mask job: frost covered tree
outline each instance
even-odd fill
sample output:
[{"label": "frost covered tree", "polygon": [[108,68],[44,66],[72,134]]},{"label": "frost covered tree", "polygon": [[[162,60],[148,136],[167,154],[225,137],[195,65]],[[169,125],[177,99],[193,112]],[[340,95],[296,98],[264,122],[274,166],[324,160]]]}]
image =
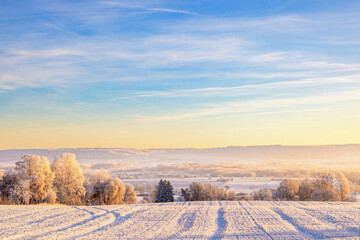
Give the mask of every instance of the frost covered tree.
[{"label": "frost covered tree", "polygon": [[253,196],[254,200],[269,201],[273,200],[272,199],[272,191],[270,189],[266,188],[262,188],[262,189],[253,192]]},{"label": "frost covered tree", "polygon": [[276,192],[277,197],[278,197],[283,200],[294,200],[295,196],[298,194],[299,186],[298,182],[296,180],[290,179],[284,179],[280,184],[279,188],[277,190],[277,194]]},{"label": "frost covered tree", "polygon": [[347,201],[349,199],[350,193],[350,185],[348,179],[343,175],[345,174],[340,173],[337,178],[338,182],[339,192],[341,202],[342,201]]},{"label": "frost covered tree", "polygon": [[25,179],[29,181],[30,187],[30,203],[40,203],[44,202],[48,192],[52,189],[53,185],[54,175],[51,170],[49,162],[46,157],[42,157],[34,155],[25,155],[22,160],[16,163],[15,172],[22,175],[21,178]]},{"label": "frost covered tree", "polygon": [[47,193],[52,189],[54,176],[50,168],[50,165],[46,157],[42,157],[33,155],[25,155],[20,161],[16,163],[15,170],[7,172],[0,184],[2,198],[9,203],[20,204],[41,203],[46,201]]},{"label": "frost covered tree", "polygon": [[125,185],[122,182],[119,178],[115,177],[104,181],[101,181],[94,185],[94,188],[92,198],[92,202],[95,204],[104,205],[124,204]]},{"label": "frost covered tree", "polygon": [[136,191],[135,191],[133,186],[129,184],[125,184],[125,188],[124,199],[125,204],[135,204],[136,202]]},{"label": "frost covered tree", "polygon": [[173,188],[170,182],[166,180],[161,179],[159,182],[159,183],[156,188],[155,198],[155,202],[174,202],[174,199]]},{"label": "frost covered tree", "polygon": [[217,198],[220,196],[219,195],[223,194],[221,192],[220,194],[220,189],[218,187],[211,183],[207,183],[205,186],[206,196],[206,200],[211,200],[209,201],[216,200],[221,200]]},{"label": "frost covered tree", "polygon": [[206,200],[211,200],[209,201],[216,200],[229,200],[231,194],[231,198],[234,198],[234,193],[223,188],[219,187],[214,184],[210,183],[207,183],[205,186],[206,196]]},{"label": "frost covered tree", "polygon": [[236,198],[236,192],[234,191],[228,191],[227,201],[228,200],[232,201],[236,200],[237,196]]},{"label": "frost covered tree", "polygon": [[123,183],[119,178],[115,177],[105,182],[105,204],[124,204],[125,185]]},{"label": "frost covered tree", "polygon": [[30,184],[30,180],[26,177],[25,173],[13,170],[5,173],[3,177],[2,181],[0,181],[0,190],[2,201],[9,204],[29,204],[30,202],[31,197]]},{"label": "frost covered tree", "polygon": [[196,182],[193,182],[193,183],[189,185],[189,188],[181,189],[181,194],[182,198],[186,201],[198,201],[229,200],[234,200],[236,196],[235,192],[231,191],[227,191],[226,189],[219,187],[211,183],[204,184]]},{"label": "frost covered tree", "polygon": [[111,177],[107,171],[99,171],[90,172],[85,175],[85,181],[84,185],[86,190],[86,195],[85,199],[87,204],[94,204],[98,205],[111,204],[131,204],[136,203],[136,193],[132,185],[128,184],[124,185],[120,179],[116,177]]},{"label": "frost covered tree", "polygon": [[140,195],[144,195],[145,193],[145,184],[143,183],[141,184],[135,184],[134,187],[138,194]]},{"label": "frost covered tree", "polygon": [[207,198],[207,192],[205,187],[204,184],[196,182],[194,182],[189,185],[189,188],[182,190],[183,196],[184,197],[186,201],[205,201]]},{"label": "frost covered tree", "polygon": [[206,189],[204,185],[205,184],[194,182],[190,184],[189,187],[191,194],[191,201],[205,201],[206,199],[207,194],[206,193]]},{"label": "frost covered tree", "polygon": [[50,189],[47,193],[47,195],[45,199],[46,202],[50,204],[55,204],[57,199],[57,194],[55,190],[54,189]]},{"label": "frost covered tree", "polygon": [[308,179],[306,179],[301,182],[299,186],[299,190],[298,193],[300,201],[306,201],[310,200],[314,191],[314,187],[313,182],[312,182]]},{"label": "frost covered tree", "polygon": [[95,188],[98,190],[96,191],[100,190],[99,185],[101,183],[107,181],[111,179],[111,177],[107,171],[96,170],[96,171],[87,172],[85,175],[84,186],[86,192],[85,199],[85,203],[88,204],[100,204],[104,201],[101,201],[101,195],[99,192],[95,192]]},{"label": "frost covered tree", "polygon": [[318,201],[333,201],[337,199],[337,195],[336,190],[334,186],[334,183],[335,179],[333,175],[329,173],[321,173],[317,178],[314,184],[315,190],[313,194],[312,199]]},{"label": "frost covered tree", "polygon": [[84,183],[84,178],[82,170],[78,164],[76,160],[75,155],[70,153],[65,153],[59,158],[54,160],[51,165],[53,173],[55,174],[54,185],[56,189],[59,202],[73,205],[77,204],[81,204],[82,199],[85,195],[85,189],[83,185]]}]

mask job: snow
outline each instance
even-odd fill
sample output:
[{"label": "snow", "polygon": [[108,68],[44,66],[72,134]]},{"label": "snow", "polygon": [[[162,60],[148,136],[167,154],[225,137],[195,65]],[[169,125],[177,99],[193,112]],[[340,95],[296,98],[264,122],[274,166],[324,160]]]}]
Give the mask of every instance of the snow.
[{"label": "snow", "polygon": [[48,205],[14,206],[0,205],[0,239],[329,239],[360,239],[360,203],[318,202],[251,202],[241,201],[239,202],[185,202],[154,204],[120,205],[104,206],[62,206],[58,205],[52,206]]}]

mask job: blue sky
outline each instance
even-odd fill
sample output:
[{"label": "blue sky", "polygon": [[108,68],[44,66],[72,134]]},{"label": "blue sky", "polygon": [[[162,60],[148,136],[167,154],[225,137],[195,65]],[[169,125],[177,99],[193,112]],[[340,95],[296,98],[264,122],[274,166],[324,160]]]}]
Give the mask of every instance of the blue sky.
[{"label": "blue sky", "polygon": [[87,1],[27,1],[18,0],[0,2],[0,114],[0,148],[67,147],[195,147],[238,145],[360,143],[360,26],[359,1],[142,1],[119,1],[109,0]]}]

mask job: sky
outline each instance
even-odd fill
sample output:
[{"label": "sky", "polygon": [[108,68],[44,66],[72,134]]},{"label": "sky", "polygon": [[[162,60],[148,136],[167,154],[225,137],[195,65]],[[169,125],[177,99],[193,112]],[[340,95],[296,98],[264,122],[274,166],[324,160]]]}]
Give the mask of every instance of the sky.
[{"label": "sky", "polygon": [[254,145],[315,145],[360,143],[360,2],[356,0],[271,0],[186,0],[180,1],[164,0],[15,0],[0,2],[0,149],[85,147],[174,148],[192,147],[197,148]]}]

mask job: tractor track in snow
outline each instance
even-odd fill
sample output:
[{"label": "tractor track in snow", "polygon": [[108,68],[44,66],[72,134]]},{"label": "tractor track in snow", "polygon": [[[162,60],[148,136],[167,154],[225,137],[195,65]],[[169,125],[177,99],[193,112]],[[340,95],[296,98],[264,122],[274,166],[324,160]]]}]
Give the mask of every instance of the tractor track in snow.
[{"label": "tractor track in snow", "polygon": [[4,205],[0,206],[0,239],[125,239],[237,239],[327,239],[331,238],[342,239],[360,239],[360,203],[331,203],[309,202],[189,202],[183,203],[146,204],[109,206],[42,206],[36,205],[22,206]]}]

